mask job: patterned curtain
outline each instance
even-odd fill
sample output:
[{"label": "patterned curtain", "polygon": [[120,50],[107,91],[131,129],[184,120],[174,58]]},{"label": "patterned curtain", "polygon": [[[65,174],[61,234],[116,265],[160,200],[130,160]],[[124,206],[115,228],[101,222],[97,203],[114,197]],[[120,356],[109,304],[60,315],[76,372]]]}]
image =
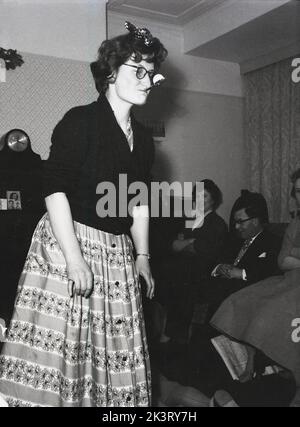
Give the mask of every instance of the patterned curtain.
[{"label": "patterned curtain", "polygon": [[292,80],[292,58],[255,71],[245,74],[246,103],[245,108],[245,129],[247,169],[249,188],[253,191],[261,192],[266,198],[269,207],[271,222],[287,222],[291,219],[289,213],[294,207],[290,197],[291,184],[289,179],[292,172],[300,166],[300,83],[296,84]]}]

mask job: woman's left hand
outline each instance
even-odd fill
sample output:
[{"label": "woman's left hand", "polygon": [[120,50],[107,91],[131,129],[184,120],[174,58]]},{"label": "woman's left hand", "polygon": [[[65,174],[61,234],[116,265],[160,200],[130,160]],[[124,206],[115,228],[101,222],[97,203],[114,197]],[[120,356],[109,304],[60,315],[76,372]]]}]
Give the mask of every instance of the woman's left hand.
[{"label": "woman's left hand", "polygon": [[152,275],[148,258],[144,256],[137,256],[136,263],[136,267],[138,276],[142,276],[144,279],[146,283],[147,289],[147,297],[151,299],[154,297],[155,283],[154,279],[153,279]]},{"label": "woman's left hand", "polygon": [[188,244],[184,249],[183,251],[191,254],[196,254],[196,252],[194,248],[194,243],[195,239],[190,239],[186,240],[188,242]]}]

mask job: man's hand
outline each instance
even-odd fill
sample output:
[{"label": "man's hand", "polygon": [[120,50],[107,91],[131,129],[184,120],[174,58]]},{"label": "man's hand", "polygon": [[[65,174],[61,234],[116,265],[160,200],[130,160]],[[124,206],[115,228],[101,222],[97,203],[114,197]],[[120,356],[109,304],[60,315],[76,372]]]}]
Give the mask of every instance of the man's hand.
[{"label": "man's hand", "polygon": [[215,273],[216,276],[219,277],[230,279],[230,270],[232,266],[231,266],[227,264],[220,264],[217,269]]},{"label": "man's hand", "polygon": [[238,279],[242,280],[243,278],[243,270],[235,267],[233,265],[229,271],[230,279]]},{"label": "man's hand", "polygon": [[228,279],[243,279],[243,270],[235,267],[231,265],[227,264],[220,264],[217,269],[216,274],[217,276]]}]

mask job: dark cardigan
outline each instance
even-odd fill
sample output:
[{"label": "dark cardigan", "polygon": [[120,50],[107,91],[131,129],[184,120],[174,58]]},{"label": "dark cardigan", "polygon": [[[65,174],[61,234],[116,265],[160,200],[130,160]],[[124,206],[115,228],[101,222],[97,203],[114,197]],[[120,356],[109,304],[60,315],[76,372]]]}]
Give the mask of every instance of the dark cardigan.
[{"label": "dark cardigan", "polygon": [[[117,122],[112,109],[105,96],[101,95],[97,102],[84,106],[75,107],[66,113],[62,120],[58,123],[53,132],[51,149],[49,159],[45,162],[43,179],[44,197],[59,192],[64,192],[68,198],[74,220],[85,225],[111,233],[118,234],[128,233],[133,222],[130,214],[120,217],[119,212],[127,211],[127,203],[125,207],[123,202],[119,203],[119,174],[127,174],[127,189],[130,184],[139,181],[149,184],[150,180],[150,172],[154,157],[154,146],[152,138],[143,126],[132,117],[132,124],[134,139],[134,147],[131,153],[126,137]],[[112,214],[105,217],[99,217],[96,210],[97,203],[103,194],[96,194],[98,183],[109,182],[116,187],[116,215]],[[135,195],[128,195],[128,203]]]}]

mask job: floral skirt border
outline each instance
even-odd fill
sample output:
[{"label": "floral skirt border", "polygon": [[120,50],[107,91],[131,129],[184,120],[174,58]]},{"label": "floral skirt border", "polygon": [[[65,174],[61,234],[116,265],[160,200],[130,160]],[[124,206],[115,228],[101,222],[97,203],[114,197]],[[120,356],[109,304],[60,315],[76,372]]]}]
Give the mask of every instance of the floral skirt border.
[{"label": "floral skirt border", "polygon": [[94,274],[94,289],[90,299],[85,299],[77,296],[70,298],[67,291],[67,276],[65,260],[51,229],[50,222],[46,214],[39,223],[35,231],[19,284],[13,317],[10,325],[0,359],[0,389],[10,406],[69,406],[126,407],[150,406],[151,400],[151,381],[149,357],[146,339],[139,281],[136,274],[130,237],[124,235],[117,236],[94,229],[75,222],[74,226],[84,257]]}]

